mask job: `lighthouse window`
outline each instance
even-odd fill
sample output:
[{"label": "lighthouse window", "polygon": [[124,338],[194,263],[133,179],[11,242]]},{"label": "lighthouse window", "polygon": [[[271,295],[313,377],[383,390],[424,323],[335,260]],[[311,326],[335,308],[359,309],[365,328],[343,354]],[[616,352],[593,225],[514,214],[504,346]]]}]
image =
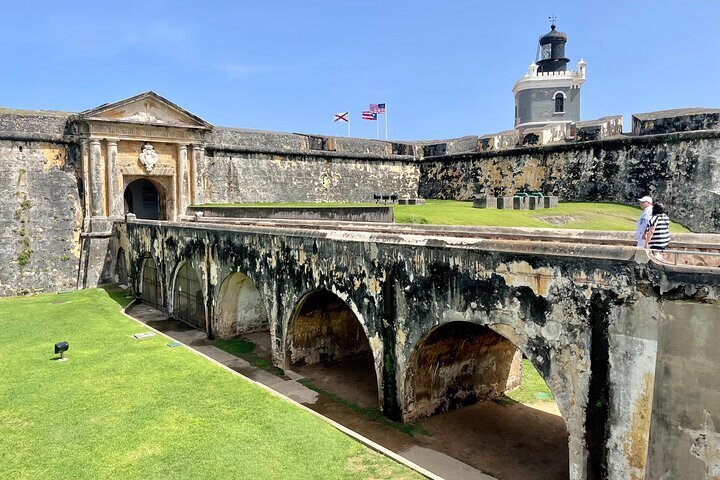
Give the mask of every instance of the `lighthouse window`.
[{"label": "lighthouse window", "polygon": [[551,49],[552,45],[551,44],[547,44],[542,46],[542,59],[550,59],[551,57]]},{"label": "lighthouse window", "polygon": [[562,92],[558,92],[554,95],[555,105],[555,109],[554,113],[564,113],[564,100],[565,96]]}]

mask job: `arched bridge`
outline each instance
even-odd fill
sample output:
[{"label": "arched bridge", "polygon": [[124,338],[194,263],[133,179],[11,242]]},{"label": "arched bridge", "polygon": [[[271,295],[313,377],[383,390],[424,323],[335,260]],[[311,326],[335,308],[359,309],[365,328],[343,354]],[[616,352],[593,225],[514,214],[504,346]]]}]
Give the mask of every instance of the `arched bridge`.
[{"label": "arched bridge", "polygon": [[[720,270],[666,265],[651,260],[646,253],[617,240],[605,241],[598,234],[500,229],[423,229],[401,226],[340,228],[294,224],[247,225],[193,222],[182,223],[131,220],[116,223],[108,267],[148,303],[218,338],[263,329],[270,331],[274,363],[283,368],[369,352],[374,360],[379,406],[388,418],[409,420],[498,395],[520,382],[520,351],[534,364],[554,395],[569,433],[570,478],[644,478],[649,471],[648,461],[676,430],[672,418],[693,415],[697,409],[713,410],[720,402],[718,391],[693,397],[693,407],[666,407],[673,400],[663,384],[682,377],[671,360],[681,347],[673,344],[683,334],[709,361],[719,356],[716,347],[709,347],[692,331],[719,332],[720,309]],[[678,449],[691,446],[693,438],[676,439]]]}]

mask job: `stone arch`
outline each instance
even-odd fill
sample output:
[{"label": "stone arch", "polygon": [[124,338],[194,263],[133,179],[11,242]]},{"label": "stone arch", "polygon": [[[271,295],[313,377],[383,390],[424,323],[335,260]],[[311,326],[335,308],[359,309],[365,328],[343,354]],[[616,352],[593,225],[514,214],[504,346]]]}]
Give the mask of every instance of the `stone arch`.
[{"label": "stone arch", "polygon": [[304,294],[293,311],[284,328],[284,358],[285,368],[341,359],[359,354],[371,354],[373,361],[374,379],[377,389],[378,404],[382,409],[383,399],[381,382],[382,374],[382,344],[378,341],[372,341],[365,320],[351,301],[342,299],[334,293],[326,289],[316,289]]},{"label": "stone arch", "polygon": [[167,204],[167,193],[164,187],[158,182],[148,177],[141,177],[130,180],[125,187],[123,195],[125,213],[134,213],[138,219],[161,220],[168,219]]},{"label": "stone arch", "polygon": [[520,363],[522,356],[514,344],[486,326],[464,321],[452,321],[435,326],[418,341],[410,357],[405,378],[405,411],[403,416],[407,420],[423,417],[462,406],[473,404],[480,400],[495,398],[508,390],[520,385],[521,367]]},{"label": "stone arch", "polygon": [[[469,344],[467,335],[450,335],[448,341],[454,338],[455,342],[449,341],[444,344],[448,347],[444,358],[439,351],[437,356],[443,359],[458,359],[458,349],[466,349],[465,353],[480,352],[489,346],[498,345],[499,358],[509,362],[517,363],[523,356],[531,362],[552,393],[567,427],[567,412],[562,393],[557,390],[558,382],[543,364],[549,360],[539,355],[531,355],[527,347],[508,325],[499,323],[493,324],[482,324],[459,320],[442,323],[435,326],[423,335],[414,345],[404,374],[404,420],[422,417],[427,408],[408,412],[408,399],[417,394],[414,390],[413,378],[421,349],[430,342],[439,342],[445,339],[437,333],[445,329],[454,329],[450,333],[475,333],[483,336],[475,345]],[[472,397],[473,393],[458,390],[459,398],[444,402],[450,409],[474,402]],[[474,394],[479,394],[476,399],[491,398],[503,392],[498,390],[499,383],[497,381]],[[522,377],[515,379],[514,376],[519,374],[515,367],[506,365],[504,372],[508,376],[507,388],[513,388],[517,379],[517,385]],[[449,409],[440,405],[439,410],[431,409],[430,414]],[[466,327],[456,327],[461,323]],[[511,349],[514,355],[508,354]],[[504,373],[497,370],[498,375]],[[463,373],[469,373],[467,369]]]},{"label": "stone arch", "polygon": [[224,279],[216,296],[215,303],[213,325],[213,333],[219,338],[227,338],[246,333],[255,332],[269,329],[268,317],[263,300],[259,291],[252,280],[247,276],[239,272],[233,272]]},{"label": "stone arch", "polygon": [[161,310],[163,305],[162,290],[162,285],[159,274],[158,265],[154,258],[147,252],[140,257],[140,272],[138,284],[139,288],[139,294],[142,302],[156,309]]},{"label": "stone arch", "polygon": [[[520,385],[522,355],[530,347],[515,336],[505,334],[513,329],[503,324],[486,324],[464,320],[453,320],[434,326],[416,342],[408,360],[403,380],[403,420],[408,421],[498,397],[507,390]],[[498,442],[511,439],[504,447],[512,448],[516,441],[519,453],[527,447],[526,442],[536,445],[530,452],[538,452],[538,446],[549,446],[549,455],[536,462],[536,466],[551,461],[559,470],[555,473],[576,478],[573,473],[582,464],[575,461],[574,445],[579,441],[581,447],[583,431],[571,428],[571,421],[556,400],[561,417],[551,417],[549,413],[542,413],[545,419],[535,425],[536,410],[519,404],[510,417],[516,421],[534,423],[519,430],[514,424],[498,424],[499,433]],[[467,438],[491,440],[494,431],[486,419],[500,408],[489,401],[478,409],[456,417],[464,420],[477,419],[474,432],[484,432],[478,437]],[[555,383],[550,380],[547,369],[530,354],[528,358],[556,399],[562,394]],[[507,436],[509,432],[523,437],[526,429],[528,433],[527,440]],[[563,457],[568,462],[564,468],[559,462]],[[546,436],[553,439],[550,444],[544,444]],[[468,431],[473,432],[471,424],[467,423]]]},{"label": "stone arch", "polygon": [[180,261],[176,267],[172,279],[172,309],[171,311],[172,317],[185,323],[201,331],[207,331],[207,320],[206,309],[202,284],[193,265],[188,261]]}]

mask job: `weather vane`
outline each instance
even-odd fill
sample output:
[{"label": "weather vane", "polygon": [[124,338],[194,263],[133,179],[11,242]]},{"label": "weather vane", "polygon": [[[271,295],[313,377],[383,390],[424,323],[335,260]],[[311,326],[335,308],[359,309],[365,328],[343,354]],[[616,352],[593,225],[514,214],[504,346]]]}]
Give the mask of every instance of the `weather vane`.
[{"label": "weather vane", "polygon": [[555,28],[556,27],[556,23],[557,17],[553,15],[553,16],[548,17],[549,20],[551,20],[551,28]]}]

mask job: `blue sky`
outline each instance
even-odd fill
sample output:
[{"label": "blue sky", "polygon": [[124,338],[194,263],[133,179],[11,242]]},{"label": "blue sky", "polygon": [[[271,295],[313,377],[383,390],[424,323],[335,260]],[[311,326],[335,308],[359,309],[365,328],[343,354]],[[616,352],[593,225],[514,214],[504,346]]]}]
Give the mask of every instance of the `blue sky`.
[{"label": "blue sky", "polygon": [[346,135],[345,126],[331,123],[333,113],[350,110],[353,136],[375,138],[375,124],[359,119],[369,103],[387,102],[390,139],[438,139],[497,132],[513,127],[513,86],[534,59],[538,37],[549,30],[548,15],[558,16],[558,29],[569,34],[567,52],[573,67],[582,56],[587,62],[588,79],[582,91],[581,115],[584,120],[622,113],[628,131],[631,113],[695,106],[720,107],[720,39],[719,35],[720,3],[716,0],[605,2],[552,1],[534,2],[326,0],[229,2],[178,2],[148,0],[95,2],[3,2],[3,63],[0,79],[0,105],[12,108],[81,111],[151,89],[215,125],[294,132]]}]

